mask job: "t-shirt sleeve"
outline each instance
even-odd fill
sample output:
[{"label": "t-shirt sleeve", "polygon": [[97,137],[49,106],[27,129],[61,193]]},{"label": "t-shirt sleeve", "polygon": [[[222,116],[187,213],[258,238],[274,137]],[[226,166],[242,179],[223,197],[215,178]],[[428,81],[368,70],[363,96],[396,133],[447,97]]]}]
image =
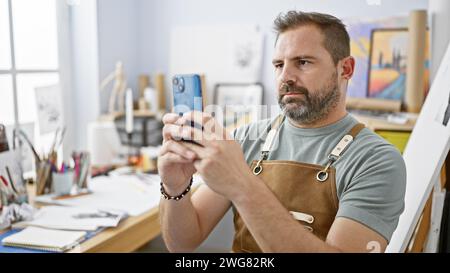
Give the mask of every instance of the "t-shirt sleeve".
[{"label": "t-shirt sleeve", "polygon": [[242,146],[249,129],[249,125],[245,125],[240,127],[239,127],[233,130],[232,135],[233,139],[239,143]]},{"label": "t-shirt sleeve", "polygon": [[341,196],[339,202],[339,208],[336,217],[343,217],[348,218],[363,224],[381,235],[389,242],[393,233],[397,226],[399,218],[404,209],[404,199],[406,184],[406,167],[402,156],[392,145],[381,145],[378,147],[374,147],[367,155]]}]

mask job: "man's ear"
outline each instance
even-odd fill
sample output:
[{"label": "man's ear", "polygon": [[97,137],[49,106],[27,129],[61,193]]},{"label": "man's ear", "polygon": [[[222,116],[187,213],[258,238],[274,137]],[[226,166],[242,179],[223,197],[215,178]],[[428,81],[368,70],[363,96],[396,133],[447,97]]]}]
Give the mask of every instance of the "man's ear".
[{"label": "man's ear", "polygon": [[354,72],[355,64],[355,60],[352,56],[348,56],[340,61],[342,69],[341,71],[342,71],[340,76],[344,79],[349,80],[352,78]]}]

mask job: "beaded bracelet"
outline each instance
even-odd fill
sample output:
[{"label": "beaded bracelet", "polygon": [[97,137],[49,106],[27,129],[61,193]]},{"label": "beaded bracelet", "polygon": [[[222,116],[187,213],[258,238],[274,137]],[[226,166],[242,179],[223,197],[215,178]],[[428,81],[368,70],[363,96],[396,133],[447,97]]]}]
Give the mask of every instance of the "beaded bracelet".
[{"label": "beaded bracelet", "polygon": [[171,196],[167,194],[164,188],[162,180],[160,183],[161,188],[160,189],[161,193],[164,198],[164,199],[169,200],[173,200],[178,201],[184,197],[190,190],[193,183],[193,177],[191,177],[190,182],[188,186],[180,195],[176,196]]}]

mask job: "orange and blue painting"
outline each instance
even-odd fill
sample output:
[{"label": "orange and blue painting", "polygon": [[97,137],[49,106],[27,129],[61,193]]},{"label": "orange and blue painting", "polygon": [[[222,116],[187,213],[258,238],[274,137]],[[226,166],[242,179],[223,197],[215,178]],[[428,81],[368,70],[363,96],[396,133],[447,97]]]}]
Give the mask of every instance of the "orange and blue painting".
[{"label": "orange and blue painting", "polygon": [[349,34],[351,39],[351,54],[355,59],[356,63],[354,73],[348,87],[347,95],[351,97],[360,97],[365,98],[368,94],[367,90],[368,84],[371,46],[371,41],[372,31],[375,29],[398,28],[402,28],[408,26],[408,17],[404,16],[400,16],[396,17],[388,17],[380,19],[374,19],[366,18],[362,19],[358,18],[350,18],[344,19]]},{"label": "orange and blue painting", "polygon": [[[376,29],[372,30],[371,41],[371,49],[367,93],[368,97],[399,100],[404,100],[406,85],[407,54],[408,42],[408,32],[407,28],[402,28],[398,29]],[[429,84],[429,53],[429,38],[426,39],[425,58],[424,92],[427,92]]]}]

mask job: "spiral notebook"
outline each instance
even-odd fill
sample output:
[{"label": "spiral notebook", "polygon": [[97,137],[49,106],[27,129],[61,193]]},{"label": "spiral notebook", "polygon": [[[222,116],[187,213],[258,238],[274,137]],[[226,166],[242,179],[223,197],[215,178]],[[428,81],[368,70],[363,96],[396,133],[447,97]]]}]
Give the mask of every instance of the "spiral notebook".
[{"label": "spiral notebook", "polygon": [[49,251],[64,252],[73,248],[79,244],[85,237],[87,233],[83,231],[72,231],[54,230],[36,227],[28,227],[23,230],[17,233],[3,239],[2,242],[3,245],[8,246],[27,248]]}]

